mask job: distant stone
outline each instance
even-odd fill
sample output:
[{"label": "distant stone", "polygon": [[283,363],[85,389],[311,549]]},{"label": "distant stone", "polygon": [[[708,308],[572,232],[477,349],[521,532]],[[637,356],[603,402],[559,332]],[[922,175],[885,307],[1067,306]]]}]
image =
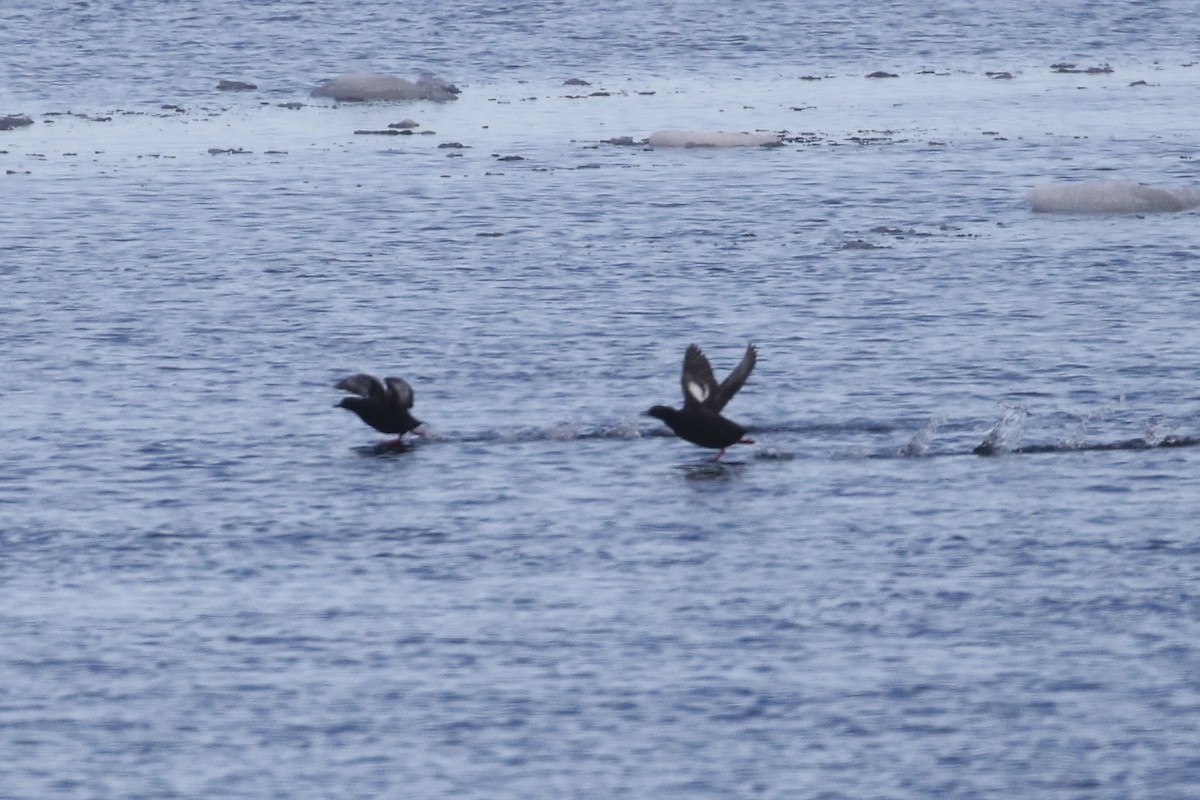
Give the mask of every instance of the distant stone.
[{"label": "distant stone", "polygon": [[886,71],[875,71],[865,76],[868,78],[878,79],[881,78],[899,78],[898,74],[885,72]]},{"label": "distant stone", "polygon": [[419,127],[419,123],[410,118],[406,118],[398,122],[389,124],[388,128],[405,129],[414,129]]},{"label": "distant stone", "polygon": [[33,120],[29,117],[22,114],[16,115],[7,115],[0,118],[0,130],[8,130],[28,126],[33,124]]},{"label": "distant stone", "polygon": [[221,80],[218,84],[216,88],[222,91],[250,91],[259,89],[256,84],[246,82],[231,80]]},{"label": "distant stone", "polygon": [[368,73],[348,73],[318,85],[312,92],[313,97],[329,97],[341,102],[358,102],[387,101],[410,102],[423,100],[441,102],[456,100],[460,90],[451,83],[430,75],[424,75],[413,81],[391,75]]},{"label": "distant stone", "polygon": [[592,84],[585,80],[578,78],[573,77],[564,81],[564,85],[569,86],[589,86]]},{"label": "distant stone", "polygon": [[986,76],[994,80],[1010,80],[1014,78],[1011,72],[1003,71],[997,72],[985,72]]}]

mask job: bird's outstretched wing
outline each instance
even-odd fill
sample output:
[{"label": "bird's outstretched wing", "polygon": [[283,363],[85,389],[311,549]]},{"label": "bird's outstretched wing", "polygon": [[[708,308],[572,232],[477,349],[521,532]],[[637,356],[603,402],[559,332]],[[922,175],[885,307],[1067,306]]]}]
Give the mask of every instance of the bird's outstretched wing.
[{"label": "bird's outstretched wing", "polygon": [[739,364],[710,396],[707,402],[708,407],[715,411],[720,412],[745,383],[754,367],[757,359],[757,350],[753,344],[748,344],[745,354]]},{"label": "bird's outstretched wing", "polygon": [[685,354],[681,378],[681,382],[685,407],[708,407],[718,388],[708,360],[697,345],[691,343]]},{"label": "bird's outstretched wing", "polygon": [[372,375],[359,373],[345,378],[336,384],[335,388],[349,392],[373,400],[384,400],[386,392],[382,384]]},{"label": "bird's outstretched wing", "polygon": [[401,408],[406,409],[411,409],[414,402],[414,392],[410,385],[403,379],[396,377],[386,377],[384,381],[387,387],[387,393],[390,399]]}]

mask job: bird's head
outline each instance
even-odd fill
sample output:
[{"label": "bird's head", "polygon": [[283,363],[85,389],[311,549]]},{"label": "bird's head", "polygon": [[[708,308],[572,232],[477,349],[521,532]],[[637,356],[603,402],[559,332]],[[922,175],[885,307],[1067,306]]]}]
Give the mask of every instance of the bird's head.
[{"label": "bird's head", "polygon": [[676,409],[661,405],[655,405],[643,413],[643,415],[657,418],[665,422],[679,413]]}]

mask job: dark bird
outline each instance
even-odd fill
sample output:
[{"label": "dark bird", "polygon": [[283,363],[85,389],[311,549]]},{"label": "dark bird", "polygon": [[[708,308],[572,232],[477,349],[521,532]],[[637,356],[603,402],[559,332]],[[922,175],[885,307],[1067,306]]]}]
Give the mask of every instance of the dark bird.
[{"label": "dark bird", "polygon": [[720,385],[716,383],[710,364],[698,346],[692,343],[687,350],[684,359],[681,379],[684,401],[682,410],[656,404],[645,413],[661,420],[679,437],[702,447],[720,449],[715,461],[723,456],[725,448],[737,443],[754,443],[745,437],[746,430],[738,424],[722,416],[720,412],[745,383],[756,363],[757,351],[753,344],[748,345],[741,362]]},{"label": "dark bird", "polygon": [[399,443],[401,436],[423,424],[409,413],[414,401],[413,389],[405,380],[395,377],[386,377],[382,383],[370,374],[355,374],[338,382],[335,388],[357,395],[344,398],[335,406],[353,411],[367,424],[383,433],[396,434],[395,443]]}]

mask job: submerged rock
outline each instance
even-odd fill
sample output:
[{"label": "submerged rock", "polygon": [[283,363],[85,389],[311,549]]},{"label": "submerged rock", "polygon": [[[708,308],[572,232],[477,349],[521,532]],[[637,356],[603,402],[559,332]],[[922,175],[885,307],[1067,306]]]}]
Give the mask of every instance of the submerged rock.
[{"label": "submerged rock", "polygon": [[222,91],[250,91],[259,89],[256,84],[241,81],[231,80],[221,80],[218,84],[216,88]]},{"label": "submerged rock", "polygon": [[318,85],[311,93],[313,97],[329,97],[342,102],[394,101],[408,102],[424,100],[439,102],[456,100],[460,90],[451,83],[430,75],[424,75],[413,81],[391,75],[370,73],[348,73]]},{"label": "submerged rock", "polygon": [[33,124],[33,120],[28,116],[21,114],[11,115],[0,116],[0,130],[10,130],[15,128],[28,126]]}]

